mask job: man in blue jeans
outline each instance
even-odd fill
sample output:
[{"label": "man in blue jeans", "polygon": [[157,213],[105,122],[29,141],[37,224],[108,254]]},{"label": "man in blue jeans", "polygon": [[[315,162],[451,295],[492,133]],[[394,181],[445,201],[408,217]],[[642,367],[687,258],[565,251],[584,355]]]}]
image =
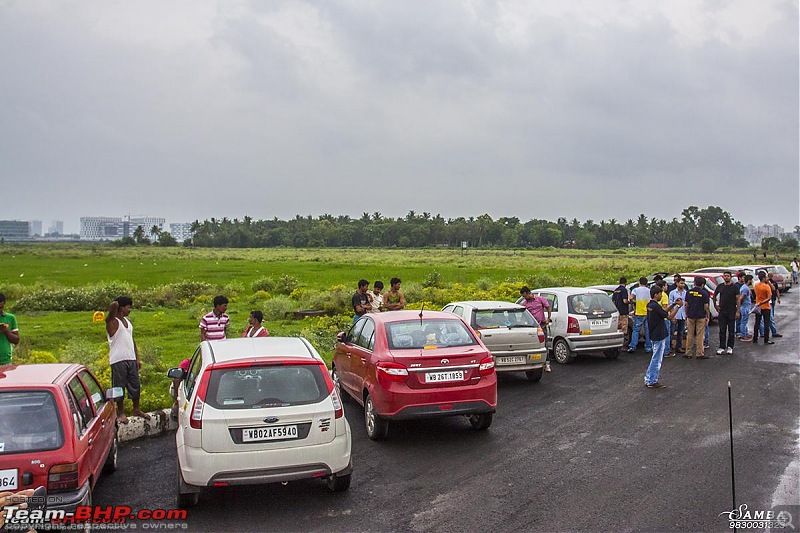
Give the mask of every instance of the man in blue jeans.
[{"label": "man in blue jeans", "polygon": [[650,301],[650,290],[647,286],[647,278],[641,276],[638,286],[631,290],[630,300],[635,302],[635,308],[633,330],[629,346],[627,351],[631,353],[635,352],[638,345],[640,331],[644,325],[645,345],[645,352],[652,352],[652,345],[649,333],[649,329],[646,324],[648,302]]},{"label": "man in blue jeans", "polygon": [[741,341],[751,341],[752,337],[748,332],[748,323],[749,317],[752,307],[751,292],[753,279],[752,275],[748,274],[743,277],[743,283],[739,290],[740,310],[739,332],[741,336]]},{"label": "man in blue jeans", "polygon": [[646,388],[665,388],[666,386],[659,382],[659,377],[662,360],[669,338],[666,322],[672,320],[683,305],[683,300],[678,299],[668,305],[666,309],[660,303],[663,291],[661,285],[656,284],[650,290],[651,298],[646,307],[647,311],[647,326],[652,344],[653,354],[644,379]]}]

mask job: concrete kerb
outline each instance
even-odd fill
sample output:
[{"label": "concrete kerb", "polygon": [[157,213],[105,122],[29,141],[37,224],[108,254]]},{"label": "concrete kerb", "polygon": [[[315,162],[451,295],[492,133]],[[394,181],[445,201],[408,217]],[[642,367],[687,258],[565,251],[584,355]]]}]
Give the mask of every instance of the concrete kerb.
[{"label": "concrete kerb", "polygon": [[139,438],[151,436],[156,436],[166,431],[177,429],[177,422],[170,417],[171,409],[163,409],[155,411],[149,413],[151,417],[149,420],[136,416],[128,416],[128,424],[118,424],[118,438],[120,442],[128,442]]}]

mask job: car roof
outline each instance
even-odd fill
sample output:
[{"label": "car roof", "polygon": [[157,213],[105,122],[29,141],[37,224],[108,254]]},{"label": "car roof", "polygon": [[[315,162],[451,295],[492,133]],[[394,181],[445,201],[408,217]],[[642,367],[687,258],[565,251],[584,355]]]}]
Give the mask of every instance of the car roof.
[{"label": "car roof", "polygon": [[531,291],[535,293],[540,292],[553,292],[570,295],[577,294],[597,293],[605,295],[605,292],[599,289],[592,288],[570,287],[552,287],[550,288],[545,288],[535,289]]},{"label": "car roof", "polygon": [[0,366],[0,388],[23,385],[41,385],[57,383],[60,377],[65,374],[70,375],[76,370],[81,367],[81,365],[70,363],[49,363],[47,364],[34,364],[12,365]]},{"label": "car roof", "polygon": [[464,301],[452,302],[446,305],[453,305],[470,306],[477,309],[512,309],[525,308],[518,304],[504,301],[482,300],[475,300],[473,301]]},{"label": "car roof", "polygon": [[281,359],[285,358],[300,359],[319,359],[312,346],[304,338],[298,337],[247,337],[220,340],[204,341],[208,346],[216,362],[223,362],[243,359],[264,358]]},{"label": "car roof", "polygon": [[586,287],[588,289],[595,289],[603,291],[615,291],[619,285],[613,285],[609,284],[607,285],[594,285]]},{"label": "car roof", "polygon": [[451,313],[424,309],[426,310],[409,310],[391,311],[369,314],[368,316],[378,322],[386,323],[413,320],[419,320],[422,313],[422,319],[435,319],[460,320],[457,316]]}]

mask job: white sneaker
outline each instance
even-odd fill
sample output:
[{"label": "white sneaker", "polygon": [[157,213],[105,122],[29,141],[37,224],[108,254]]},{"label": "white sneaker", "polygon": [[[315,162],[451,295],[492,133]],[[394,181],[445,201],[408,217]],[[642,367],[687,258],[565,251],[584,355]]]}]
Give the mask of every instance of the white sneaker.
[{"label": "white sneaker", "polygon": [[729,355],[732,354],[733,354],[733,349],[730,347],[728,347],[725,353]]},{"label": "white sneaker", "polygon": [[551,369],[549,361],[547,361],[545,365],[544,370],[546,372],[551,372]]},{"label": "white sneaker", "polygon": [[717,355],[721,355],[725,353],[725,349],[723,348],[719,348],[716,352]]}]

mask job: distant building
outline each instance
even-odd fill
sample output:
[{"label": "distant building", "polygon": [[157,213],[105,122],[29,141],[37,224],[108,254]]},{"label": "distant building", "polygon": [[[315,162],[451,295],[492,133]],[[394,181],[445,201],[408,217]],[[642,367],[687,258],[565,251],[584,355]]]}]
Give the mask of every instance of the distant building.
[{"label": "distant building", "polygon": [[175,240],[179,243],[181,243],[188,239],[193,238],[193,233],[191,230],[192,223],[170,223],[170,228],[169,232]]},{"label": "distant building", "polygon": [[131,217],[129,220],[128,232],[124,236],[132,236],[133,232],[139,225],[143,228],[145,237],[151,238],[151,229],[155,226],[158,228],[159,232],[164,231],[165,218],[157,217]]},{"label": "distant building", "polygon": [[53,236],[62,235],[64,234],[63,225],[64,225],[63,221],[57,220],[53,220],[49,226],[47,233]]},{"label": "distant building", "polygon": [[7,220],[0,220],[0,238],[7,242],[14,241],[24,241],[29,239],[31,234],[31,224],[29,221]]},{"label": "distant building", "polygon": [[763,239],[770,237],[781,238],[785,231],[783,227],[779,225],[767,225],[755,226],[749,223],[745,228],[744,238],[752,245],[756,245],[760,246]]},{"label": "distant building", "polygon": [[30,222],[30,237],[35,237],[33,236],[39,237],[43,236],[42,229],[42,220],[34,220]]},{"label": "distant building", "polygon": [[121,217],[80,217],[80,239],[91,241],[114,240],[120,239],[125,236],[123,225],[123,221]]}]

